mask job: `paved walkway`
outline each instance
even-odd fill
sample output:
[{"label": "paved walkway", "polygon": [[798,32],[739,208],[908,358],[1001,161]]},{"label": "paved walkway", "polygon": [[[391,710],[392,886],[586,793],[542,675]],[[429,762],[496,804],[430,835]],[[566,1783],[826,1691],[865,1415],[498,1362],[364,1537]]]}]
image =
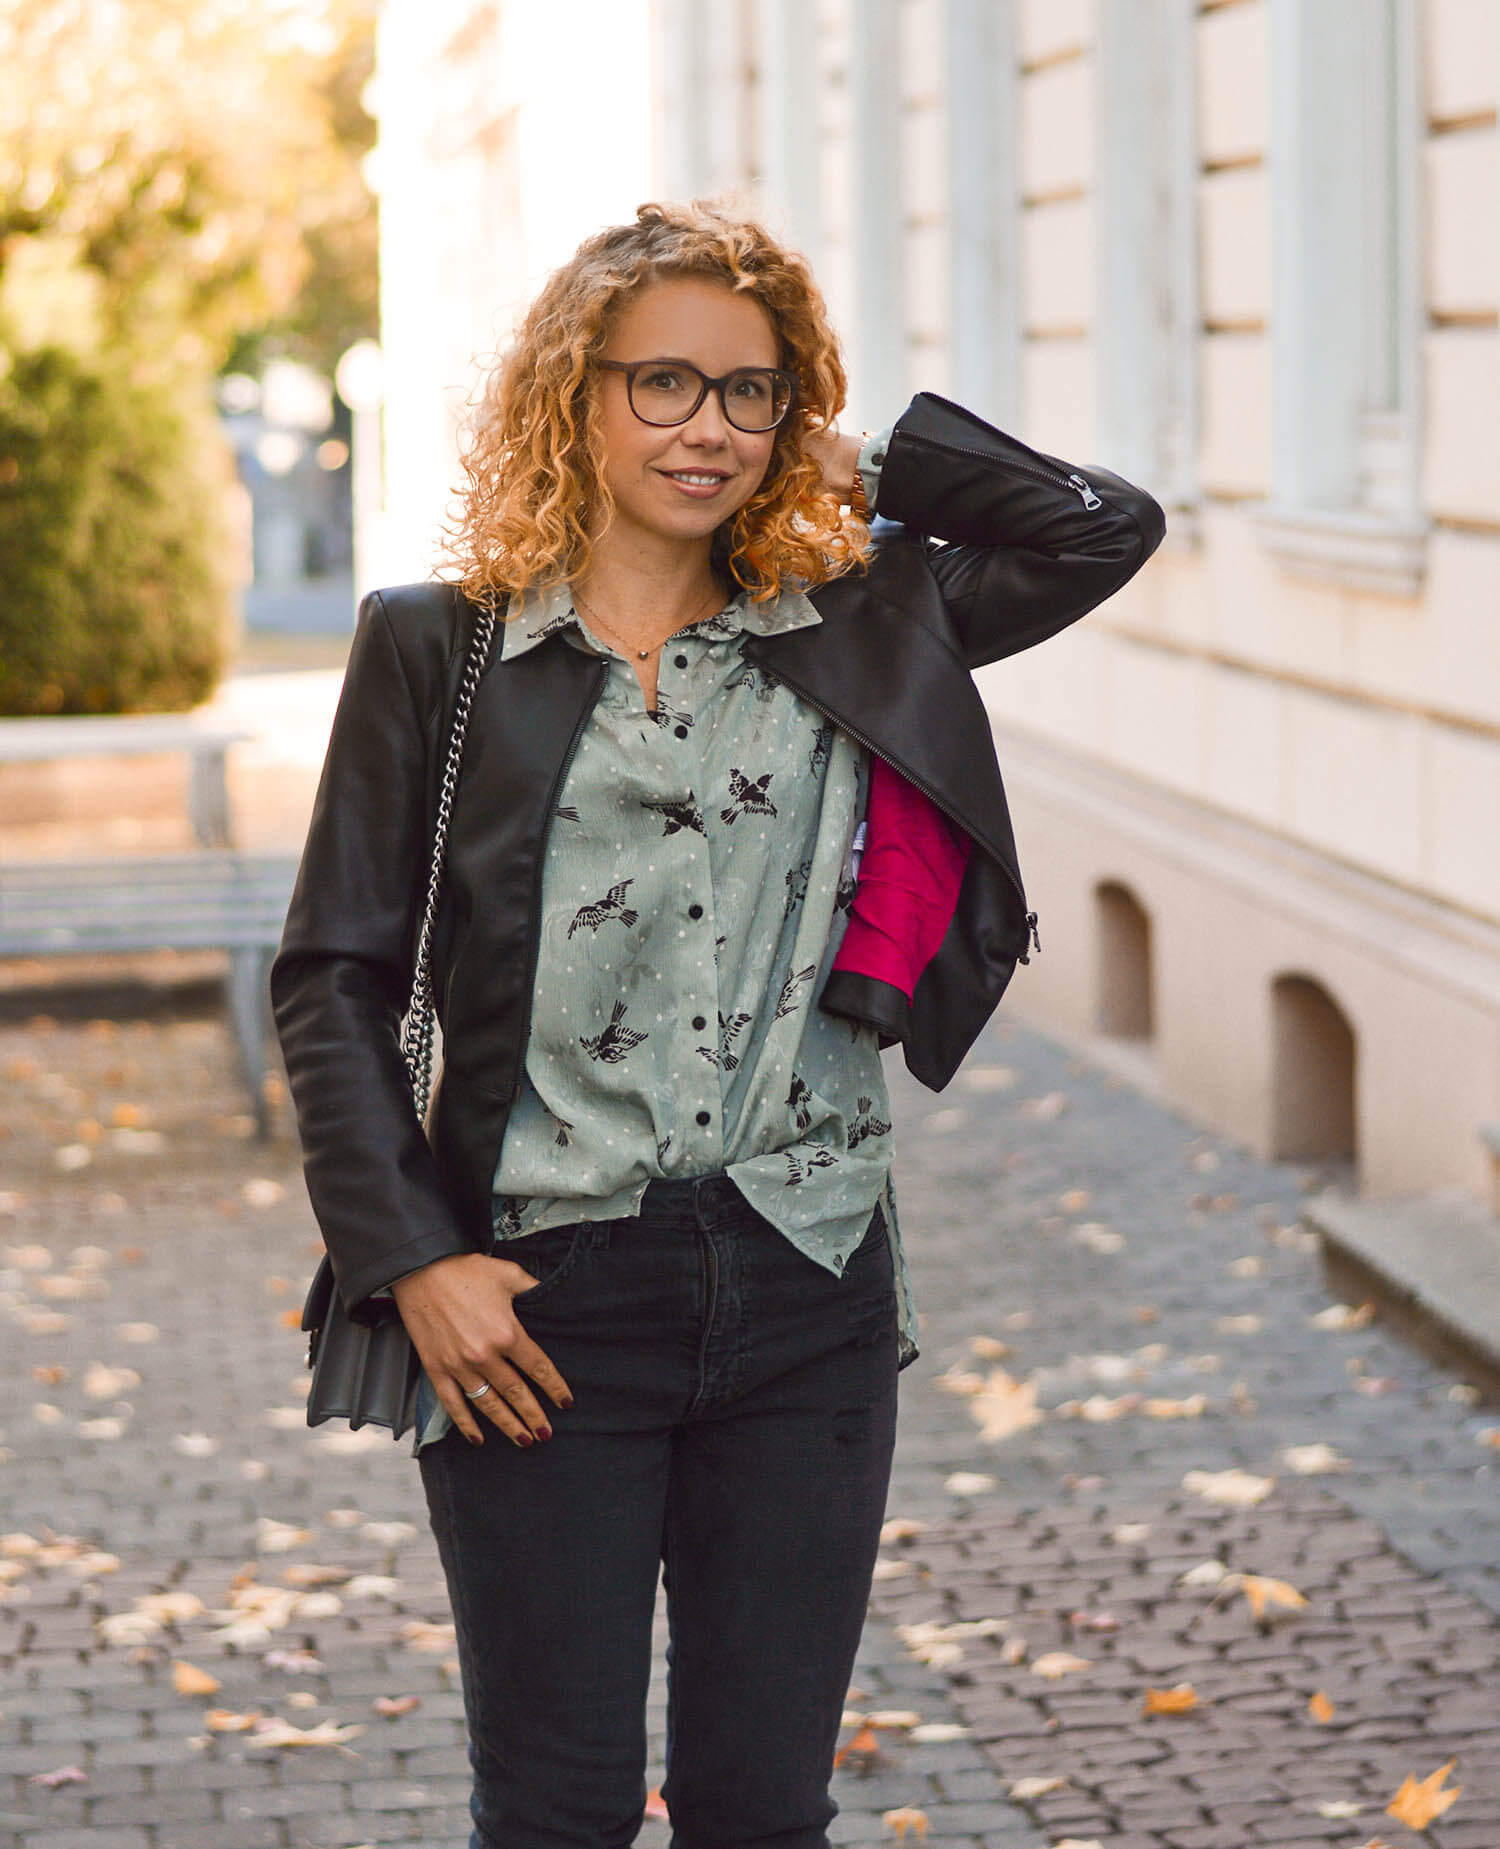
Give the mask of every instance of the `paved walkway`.
[{"label": "paved walkway", "polygon": [[[1315,1843],[1493,1849],[1500,1845],[1500,1523],[1495,1414],[1361,1317],[1336,1311],[1296,1221],[1303,1176],[1246,1159],[1033,1035],[1000,1023],[940,1099],[893,1071],[902,1213],[924,1315],[923,1356],[907,1373],[889,1532],[851,1699],[841,1771],[836,1842],[1176,1849]],[[0,1023],[0,1377],[5,1385],[0,1534],[0,1849],[297,1849],[404,1841],[464,1845],[468,1783],[451,1630],[413,1461],[382,1432],[307,1431],[295,1313],[318,1249],[289,1136],[255,1147],[217,1018],[169,1012],[128,1022]],[[1428,1781],[1463,1792],[1422,1838],[1383,1812],[1406,1776]],[[1146,1716],[1147,1689],[1169,1690],[1182,1711]],[[660,1679],[650,1709],[652,1753],[663,1749]],[[666,1826],[648,1821],[641,1845],[663,1849]]]}]

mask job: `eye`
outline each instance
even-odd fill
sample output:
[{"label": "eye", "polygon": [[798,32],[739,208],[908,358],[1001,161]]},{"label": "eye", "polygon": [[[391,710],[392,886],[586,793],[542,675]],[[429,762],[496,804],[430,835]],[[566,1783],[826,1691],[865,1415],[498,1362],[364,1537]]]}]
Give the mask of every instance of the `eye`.
[{"label": "eye", "polygon": [[638,375],[638,383],[653,392],[672,392],[686,389],[686,381],[680,370],[670,367],[662,366],[653,368]]},{"label": "eye", "polygon": [[768,374],[761,372],[736,374],[732,387],[732,392],[735,397],[755,402],[763,402],[771,396],[771,381]]}]

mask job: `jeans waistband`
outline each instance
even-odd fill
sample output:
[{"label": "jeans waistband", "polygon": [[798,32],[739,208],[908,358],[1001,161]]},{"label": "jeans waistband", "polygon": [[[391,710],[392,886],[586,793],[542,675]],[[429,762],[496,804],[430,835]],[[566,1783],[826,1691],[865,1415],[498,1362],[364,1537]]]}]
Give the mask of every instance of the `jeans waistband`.
[{"label": "jeans waistband", "polygon": [[641,1201],[641,1212],[679,1217],[693,1216],[701,1224],[712,1218],[722,1217],[726,1210],[738,1207],[753,1213],[742,1193],[726,1173],[718,1172],[706,1176],[686,1178],[660,1178],[649,1181]]}]

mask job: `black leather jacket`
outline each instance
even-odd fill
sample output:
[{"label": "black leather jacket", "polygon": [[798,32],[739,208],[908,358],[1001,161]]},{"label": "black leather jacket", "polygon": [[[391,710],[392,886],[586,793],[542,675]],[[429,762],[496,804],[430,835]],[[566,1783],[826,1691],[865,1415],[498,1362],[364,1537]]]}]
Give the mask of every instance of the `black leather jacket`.
[{"label": "black leather jacket", "polygon": [[[390,1313],[371,1293],[438,1257],[490,1247],[491,1183],[526,1053],[546,834],[568,763],[608,670],[558,636],[506,662],[492,656],[476,694],[453,819],[433,963],[444,1063],[425,1135],[415,1113],[397,1034],[410,980],[445,743],[471,621],[470,605],[453,587],[430,583],[371,593],[362,607],[285,933],[271,972],[272,1002],[301,1135],[307,1184],[346,1308],[361,1321]],[[1078,473],[932,394],[920,394],[896,423],[878,485],[877,551],[867,571],[812,590],[820,624],[742,641],[743,653],[899,770],[963,828],[975,843],[948,935],[915,990],[903,1051],[910,1071],[933,1090],[945,1087],[995,1007],[1032,936],[990,724],[969,671],[1042,641],[1105,600],[1138,570],[1163,538],[1164,513],[1148,494],[1100,468]]]}]

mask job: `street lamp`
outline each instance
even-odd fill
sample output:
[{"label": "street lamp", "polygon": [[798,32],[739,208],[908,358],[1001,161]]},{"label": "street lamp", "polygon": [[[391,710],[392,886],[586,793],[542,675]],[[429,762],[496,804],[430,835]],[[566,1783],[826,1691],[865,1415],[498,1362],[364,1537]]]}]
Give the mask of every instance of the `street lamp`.
[{"label": "street lamp", "polygon": [[351,413],[351,485],[355,610],[373,578],[383,509],[383,467],[381,413],[384,397],[384,358],[376,341],[362,338],[345,351],[336,365],[335,386]]}]

